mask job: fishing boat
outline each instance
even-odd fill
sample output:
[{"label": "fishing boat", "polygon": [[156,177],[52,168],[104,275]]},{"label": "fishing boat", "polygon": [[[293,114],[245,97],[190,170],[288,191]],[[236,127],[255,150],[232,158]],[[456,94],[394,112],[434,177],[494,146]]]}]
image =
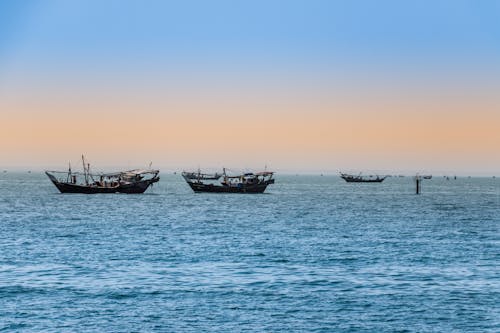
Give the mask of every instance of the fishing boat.
[{"label": "fishing boat", "polygon": [[347,174],[345,173],[341,173],[340,176],[344,180],[349,183],[380,183],[385,180],[388,176],[371,175],[367,175],[365,176],[360,174],[356,175]]},{"label": "fishing boat", "polygon": [[273,177],[274,172],[265,171],[254,173],[245,173],[237,175],[228,175],[224,167],[222,174],[206,174],[199,172],[183,172],[182,175],[185,180],[194,192],[235,193],[263,193],[269,184],[274,184],[275,181]]},{"label": "fishing boat", "polygon": [[109,173],[91,173],[90,168],[90,164],[85,162],[84,156],[82,156],[83,168],[83,172],[73,172],[70,165],[68,171],[64,172],[58,171],[46,171],[45,173],[61,193],[78,193],[87,194],[110,193],[117,193],[138,194],[143,193],[153,184],[159,181],[159,170],[147,169],[139,169]]}]

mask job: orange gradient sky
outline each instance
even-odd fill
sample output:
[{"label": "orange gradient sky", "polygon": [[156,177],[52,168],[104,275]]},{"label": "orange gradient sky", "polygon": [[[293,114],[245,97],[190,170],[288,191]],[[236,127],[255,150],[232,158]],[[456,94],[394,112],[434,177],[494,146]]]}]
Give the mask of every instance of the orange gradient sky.
[{"label": "orange gradient sky", "polygon": [[407,81],[383,82],[375,78],[342,82],[310,77],[277,77],[272,80],[267,73],[265,79],[254,76],[243,79],[229,76],[225,78],[199,77],[195,80],[181,79],[164,82],[126,82],[107,77],[93,84],[66,77],[50,80],[44,85],[27,81],[1,85],[0,94],[0,157],[3,167],[65,167],[67,160],[78,164],[78,158],[83,152],[96,167],[143,166],[153,161],[155,165],[171,169],[226,166],[244,168],[260,168],[265,165],[286,172],[334,172],[340,169],[402,171],[429,171],[486,173],[498,170],[500,165],[500,97],[496,94],[498,86],[492,83],[471,87],[439,82],[431,85]]}]

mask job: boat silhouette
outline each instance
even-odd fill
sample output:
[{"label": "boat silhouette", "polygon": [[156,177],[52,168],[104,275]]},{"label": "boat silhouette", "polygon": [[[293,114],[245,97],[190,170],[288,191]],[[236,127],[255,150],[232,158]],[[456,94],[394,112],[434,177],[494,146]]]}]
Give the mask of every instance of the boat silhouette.
[{"label": "boat silhouette", "polygon": [[384,181],[388,176],[370,175],[363,176],[362,174],[354,175],[344,173],[340,173],[340,177],[349,183],[380,183]]},{"label": "boat silhouette", "polygon": [[83,172],[73,172],[70,165],[68,171],[64,172],[58,171],[44,171],[51,181],[61,193],[76,193],[87,194],[110,193],[117,193],[138,194],[143,193],[153,184],[159,181],[159,170],[147,169],[139,169],[109,173],[90,173],[90,164],[85,162],[84,156],[82,156],[83,168]]},{"label": "boat silhouette", "polygon": [[206,174],[199,172],[183,172],[182,175],[185,180],[192,190],[197,193],[201,192],[224,193],[263,193],[269,184],[274,184],[275,181],[273,177],[274,172],[265,171],[254,173],[245,173],[238,175],[228,176],[224,167],[222,174]]}]

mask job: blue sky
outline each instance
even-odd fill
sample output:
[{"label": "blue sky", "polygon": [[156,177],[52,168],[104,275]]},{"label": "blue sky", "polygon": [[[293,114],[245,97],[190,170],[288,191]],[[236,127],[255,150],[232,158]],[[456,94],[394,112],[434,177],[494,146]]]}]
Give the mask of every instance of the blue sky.
[{"label": "blue sky", "polygon": [[431,1],[320,1],[276,1],[271,0],[241,1],[218,0],[210,1],[66,1],[59,0],[47,1],[20,0],[16,1],[3,1],[0,5],[0,69],[13,61],[18,67],[33,68],[50,68],[64,64],[74,65],[87,70],[120,64],[135,67],[148,66],[159,67],[172,65],[201,66],[334,66],[339,63],[353,66],[370,64],[381,65],[398,63],[407,66],[455,63],[469,66],[489,64],[496,65],[500,60],[500,1],[435,0]]}]

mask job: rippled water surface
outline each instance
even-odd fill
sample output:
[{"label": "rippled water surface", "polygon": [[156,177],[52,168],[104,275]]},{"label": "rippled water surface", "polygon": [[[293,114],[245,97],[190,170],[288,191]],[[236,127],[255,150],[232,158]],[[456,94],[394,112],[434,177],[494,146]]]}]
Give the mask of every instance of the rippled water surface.
[{"label": "rippled water surface", "polygon": [[424,181],[422,195],[414,196],[411,178],[390,178],[381,184],[347,184],[335,176],[278,176],[277,183],[261,195],[193,194],[179,175],[163,175],[160,183],[143,195],[63,195],[41,174],[0,173],[0,330],[18,332],[306,332],[500,332],[500,179],[484,178],[435,179]]}]

